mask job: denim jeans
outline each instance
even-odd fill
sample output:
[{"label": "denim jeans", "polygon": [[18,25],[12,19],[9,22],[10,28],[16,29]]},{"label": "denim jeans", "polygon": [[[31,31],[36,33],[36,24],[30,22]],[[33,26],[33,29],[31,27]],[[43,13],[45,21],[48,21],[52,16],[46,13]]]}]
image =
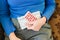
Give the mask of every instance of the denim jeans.
[{"label": "denim jeans", "polygon": [[21,30],[20,26],[17,19],[12,18],[12,21],[16,29],[15,33],[17,36],[18,37],[22,39],[23,40],[53,40],[51,29],[51,26],[47,23],[43,26],[42,27],[39,31],[27,30],[28,29]]}]

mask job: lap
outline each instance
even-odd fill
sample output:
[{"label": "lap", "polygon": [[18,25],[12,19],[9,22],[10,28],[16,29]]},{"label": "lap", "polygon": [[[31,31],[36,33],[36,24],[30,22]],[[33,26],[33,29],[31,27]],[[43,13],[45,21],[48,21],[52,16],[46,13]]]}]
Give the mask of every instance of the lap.
[{"label": "lap", "polygon": [[20,34],[16,36],[19,36],[21,38],[22,36],[22,39],[29,40],[48,40],[49,39],[50,40],[51,34],[51,29],[47,28],[41,28],[40,31],[37,32],[32,30],[28,30],[26,29],[22,31],[18,31],[14,33],[18,34]]},{"label": "lap", "polygon": [[18,31],[17,29],[16,32],[15,32],[17,36],[25,40],[25,39],[28,40],[41,40],[39,39],[44,40],[50,40],[51,33],[51,29],[49,24],[46,23],[40,30],[41,31],[36,31],[24,29],[25,30],[19,30],[18,20],[17,22],[14,18],[13,21],[13,22],[15,26],[17,26]]},{"label": "lap", "polygon": [[29,39],[30,40],[48,40],[48,36],[45,34],[41,34],[39,35],[38,35]]}]

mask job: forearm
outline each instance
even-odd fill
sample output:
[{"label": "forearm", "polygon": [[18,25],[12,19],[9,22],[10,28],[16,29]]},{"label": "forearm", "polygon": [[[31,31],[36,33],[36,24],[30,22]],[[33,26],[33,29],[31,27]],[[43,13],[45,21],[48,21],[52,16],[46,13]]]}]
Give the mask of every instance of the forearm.
[{"label": "forearm", "polygon": [[53,6],[48,6],[45,10],[44,14],[41,15],[44,16],[45,16],[48,21],[52,15],[53,14],[55,9],[55,5],[51,5]]},{"label": "forearm", "polygon": [[11,35],[9,34],[15,31],[15,29],[12,22],[11,21],[9,17],[10,16],[5,15],[1,15],[0,18],[1,19],[1,23],[4,29],[6,34],[7,34],[7,36]]},{"label": "forearm", "polygon": [[42,17],[45,16],[47,20],[48,21],[54,12],[56,5],[55,0],[49,1],[51,0],[46,0],[45,5],[46,3],[45,8],[45,9],[42,15]]}]

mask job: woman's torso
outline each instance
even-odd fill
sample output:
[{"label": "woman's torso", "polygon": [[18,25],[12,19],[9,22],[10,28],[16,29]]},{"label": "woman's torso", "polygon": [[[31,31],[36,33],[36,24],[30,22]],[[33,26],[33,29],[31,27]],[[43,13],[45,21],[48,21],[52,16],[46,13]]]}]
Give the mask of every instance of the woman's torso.
[{"label": "woman's torso", "polygon": [[42,13],[43,13],[45,6],[45,0],[8,0],[8,3],[10,7],[11,16],[14,17],[26,15],[24,14],[28,11],[32,12],[39,11]]}]

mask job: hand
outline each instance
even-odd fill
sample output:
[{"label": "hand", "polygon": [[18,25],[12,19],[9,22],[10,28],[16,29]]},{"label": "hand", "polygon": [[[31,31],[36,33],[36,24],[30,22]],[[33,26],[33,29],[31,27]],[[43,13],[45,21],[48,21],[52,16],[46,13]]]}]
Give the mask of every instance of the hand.
[{"label": "hand", "polygon": [[10,32],[9,39],[12,40],[22,40],[20,39],[15,36],[14,32],[12,32],[11,34]]},{"label": "hand", "polygon": [[38,19],[37,20],[32,22],[28,22],[26,23],[27,27],[28,31],[29,30],[39,31],[42,26],[46,23],[46,19],[47,18],[43,17]]}]

